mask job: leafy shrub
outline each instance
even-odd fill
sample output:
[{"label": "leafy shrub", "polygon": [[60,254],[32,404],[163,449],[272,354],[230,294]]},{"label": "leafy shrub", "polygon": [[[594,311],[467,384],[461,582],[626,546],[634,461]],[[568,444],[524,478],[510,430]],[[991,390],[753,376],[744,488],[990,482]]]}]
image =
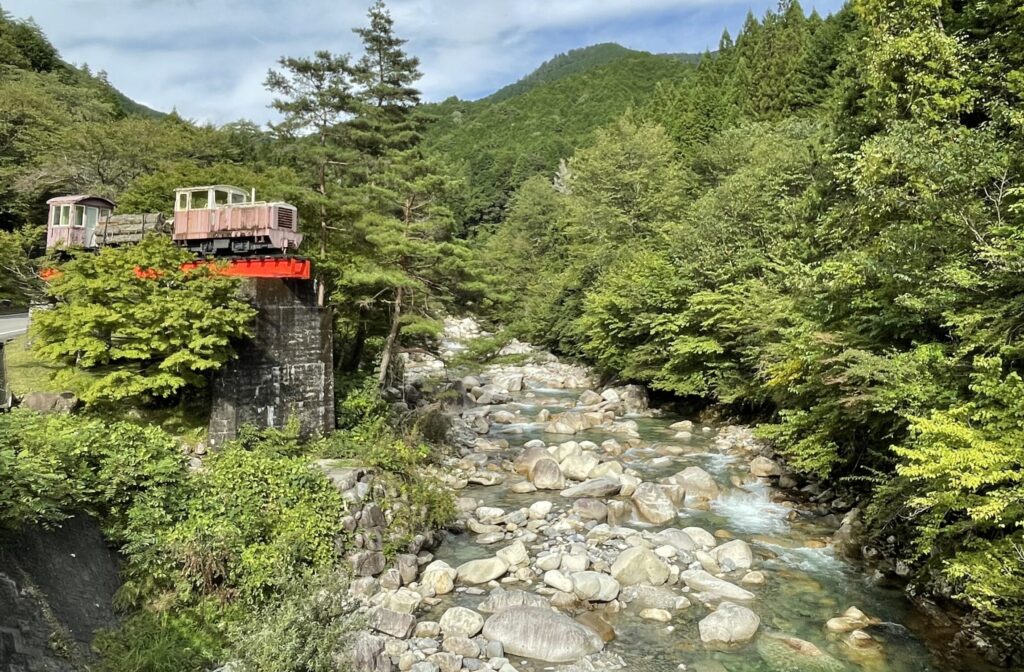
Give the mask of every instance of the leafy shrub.
[{"label": "leafy shrub", "polygon": [[914,547],[918,559],[935,565],[959,590],[958,596],[970,603],[994,626],[1017,629],[1024,618],[1024,470],[1024,380],[1015,372],[1004,375],[1000,358],[976,358],[971,387],[974,399],[949,409],[912,419],[909,440],[893,449],[901,459],[892,488],[902,487],[913,494],[895,514],[909,519],[915,528]]},{"label": "leafy shrub", "polygon": [[340,572],[326,572],[308,577],[298,577],[286,586],[277,599],[239,623],[232,630],[232,657],[244,672],[341,672],[352,668],[347,664],[352,648],[352,641],[362,622],[355,613],[358,603],[349,596],[347,578]]},{"label": "leafy shrub", "polygon": [[[136,581],[163,580],[184,599],[213,594],[258,604],[291,577],[307,569],[329,568],[335,560],[334,543],[345,507],[339,494],[305,456],[294,456],[294,436],[272,430],[261,434],[249,432],[206,459],[203,469],[191,474],[187,491],[177,507],[144,507],[130,518],[129,575]],[[126,588],[141,596],[159,587],[159,581],[150,587],[128,582]]]},{"label": "leafy shrub", "polygon": [[200,608],[178,608],[173,611],[158,612],[143,610],[125,619],[119,628],[98,633],[93,645],[100,655],[97,672],[200,672],[210,669],[224,654],[226,639],[222,622],[225,617],[223,608],[203,604]]},{"label": "leafy shrub", "polygon": [[157,428],[122,422],[106,423],[100,420],[66,415],[42,415],[22,408],[0,417],[0,524],[10,528],[36,524],[48,525],[66,518],[79,508],[98,514],[106,523],[108,534],[121,540],[130,510],[138,499],[178,490],[185,477],[184,458],[175,440]]}]

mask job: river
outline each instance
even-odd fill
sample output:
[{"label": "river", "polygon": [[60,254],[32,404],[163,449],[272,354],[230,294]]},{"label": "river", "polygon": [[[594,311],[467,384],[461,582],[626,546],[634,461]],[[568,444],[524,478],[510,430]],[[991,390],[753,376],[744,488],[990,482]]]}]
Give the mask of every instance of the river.
[{"label": "river", "polygon": [[[602,652],[581,659],[570,669],[687,670],[714,672],[813,670],[866,670],[872,672],[917,672],[984,669],[982,662],[945,655],[953,631],[938,628],[913,607],[898,584],[842,557],[830,542],[838,521],[776,486],[777,479],[753,477],[749,465],[761,447],[747,428],[703,423],[656,410],[617,415],[613,421],[567,434],[553,433],[552,419],[596,408],[584,374],[544,355],[542,365],[505,366],[474,372],[490,403],[470,407],[463,415],[477,426],[478,441],[447,473],[457,488],[463,519],[478,530],[449,536],[433,556],[454,568],[472,560],[493,558],[497,549],[521,539],[530,554],[528,562],[499,579],[478,585],[458,579],[454,591],[428,602],[424,617],[438,619],[455,604],[478,611],[496,585],[542,594],[570,617],[594,610],[615,633]],[[608,517],[581,515],[578,500],[557,489],[533,489],[515,461],[540,444],[558,456],[591,452],[603,463],[617,462],[640,482],[663,483],[689,467],[698,467],[714,479],[719,493],[708,499],[686,495],[672,519],[656,525],[646,520],[623,494],[595,498],[609,509]],[[590,570],[614,574],[613,558],[633,545],[655,548],[666,564],[678,567],[660,589],[688,599],[689,606],[662,611],[662,620],[640,615],[642,604],[628,601],[625,583],[617,600],[582,601],[551,586],[572,575],[569,570],[551,575],[541,557],[579,552]],[[730,644],[702,641],[700,621],[720,607],[721,600],[695,590],[680,576],[702,569],[754,594],[742,604],[760,619],[755,635]],[[658,531],[699,527],[713,535],[716,547],[736,539],[746,542],[752,557],[751,567],[716,566],[712,549],[664,550]],[[825,624],[855,606],[870,621],[835,632]],[[517,670],[560,669],[560,665],[507,652],[508,665]],[[538,500],[552,503],[550,513],[526,526],[521,519]],[[580,406],[584,393],[590,405]]]}]

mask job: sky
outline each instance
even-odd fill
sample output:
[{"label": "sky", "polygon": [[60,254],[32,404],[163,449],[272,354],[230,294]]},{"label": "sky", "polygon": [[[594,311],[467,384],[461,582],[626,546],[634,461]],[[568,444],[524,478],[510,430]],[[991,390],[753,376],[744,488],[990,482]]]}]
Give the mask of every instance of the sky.
[{"label": "sky", "polygon": [[[359,53],[359,38],[350,29],[366,24],[365,12],[372,0],[0,0],[2,7],[19,18],[34,18],[67,61],[106,71],[111,82],[132,99],[164,112],[173,109],[192,120],[220,124],[244,118],[263,124],[273,118],[263,81],[280,56],[304,56],[322,48],[338,53]],[[772,0],[388,0],[398,35],[408,40],[407,50],[421,59],[424,76],[419,84],[426,101],[438,101],[454,95],[467,100],[482,97],[524,76],[554,55],[600,42],[616,42],[630,48],[653,52],[699,52],[716,47],[724,28],[735,35],[749,10],[759,16],[778,3]],[[844,0],[803,0],[805,10],[817,9],[823,15],[839,10]]]}]

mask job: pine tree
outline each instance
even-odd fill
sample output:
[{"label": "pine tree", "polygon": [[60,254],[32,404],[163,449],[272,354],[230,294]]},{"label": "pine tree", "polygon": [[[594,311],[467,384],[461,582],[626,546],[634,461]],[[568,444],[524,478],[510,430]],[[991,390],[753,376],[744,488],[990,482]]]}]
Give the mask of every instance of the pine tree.
[{"label": "pine tree", "polygon": [[353,69],[353,78],[359,89],[358,97],[360,106],[357,117],[352,121],[352,137],[363,157],[367,174],[372,174],[377,168],[377,163],[389,150],[402,150],[414,146],[420,139],[418,125],[410,112],[420,103],[420,93],[415,84],[421,77],[418,58],[406,54],[402,47],[407,42],[395,35],[394,22],[382,0],[377,0],[368,11],[369,26],[353,30],[362,40],[364,53]]},{"label": "pine tree", "polygon": [[296,165],[309,171],[314,194],[310,200],[319,220],[318,253],[319,282],[318,291],[318,305],[325,306],[327,271],[332,267],[330,238],[332,231],[337,231],[346,217],[345,200],[342,192],[344,175],[349,171],[353,158],[345,136],[345,123],[358,108],[351,81],[352,69],[348,55],[335,55],[327,51],[317,51],[313,58],[283,58],[279,60],[284,72],[270,71],[264,85],[276,95],[271,106],[283,115],[282,121],[271,126],[272,131],[287,143],[289,149],[293,152]]}]

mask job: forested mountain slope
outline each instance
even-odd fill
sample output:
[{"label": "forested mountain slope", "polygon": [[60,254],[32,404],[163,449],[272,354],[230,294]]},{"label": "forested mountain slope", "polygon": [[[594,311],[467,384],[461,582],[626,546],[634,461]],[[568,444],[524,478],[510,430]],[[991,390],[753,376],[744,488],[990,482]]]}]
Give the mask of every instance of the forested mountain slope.
[{"label": "forested mountain slope", "polygon": [[642,53],[614,43],[603,43],[572,50],[566,53],[558,55],[543,63],[535,70],[514,83],[505,86],[480,100],[494,103],[521,95],[538,86],[558,80],[630,56]]},{"label": "forested mountain slope", "polygon": [[[625,50],[617,45],[600,45],[595,51],[580,50],[555,59],[521,82],[528,84],[521,93],[509,94],[505,88],[494,97],[472,102],[450,99],[426,110],[437,119],[425,136],[427,146],[443,154],[458,167],[463,168],[467,189],[459,208],[463,225],[468,228],[500,220],[509,193],[526,178],[539,173],[553,174],[561,159],[569,157],[576,147],[589,142],[595,129],[612,121],[630,107],[641,105],[651,96],[658,82],[684,83],[694,67],[675,57]],[[601,65],[589,65],[607,59],[611,61]]]}]

